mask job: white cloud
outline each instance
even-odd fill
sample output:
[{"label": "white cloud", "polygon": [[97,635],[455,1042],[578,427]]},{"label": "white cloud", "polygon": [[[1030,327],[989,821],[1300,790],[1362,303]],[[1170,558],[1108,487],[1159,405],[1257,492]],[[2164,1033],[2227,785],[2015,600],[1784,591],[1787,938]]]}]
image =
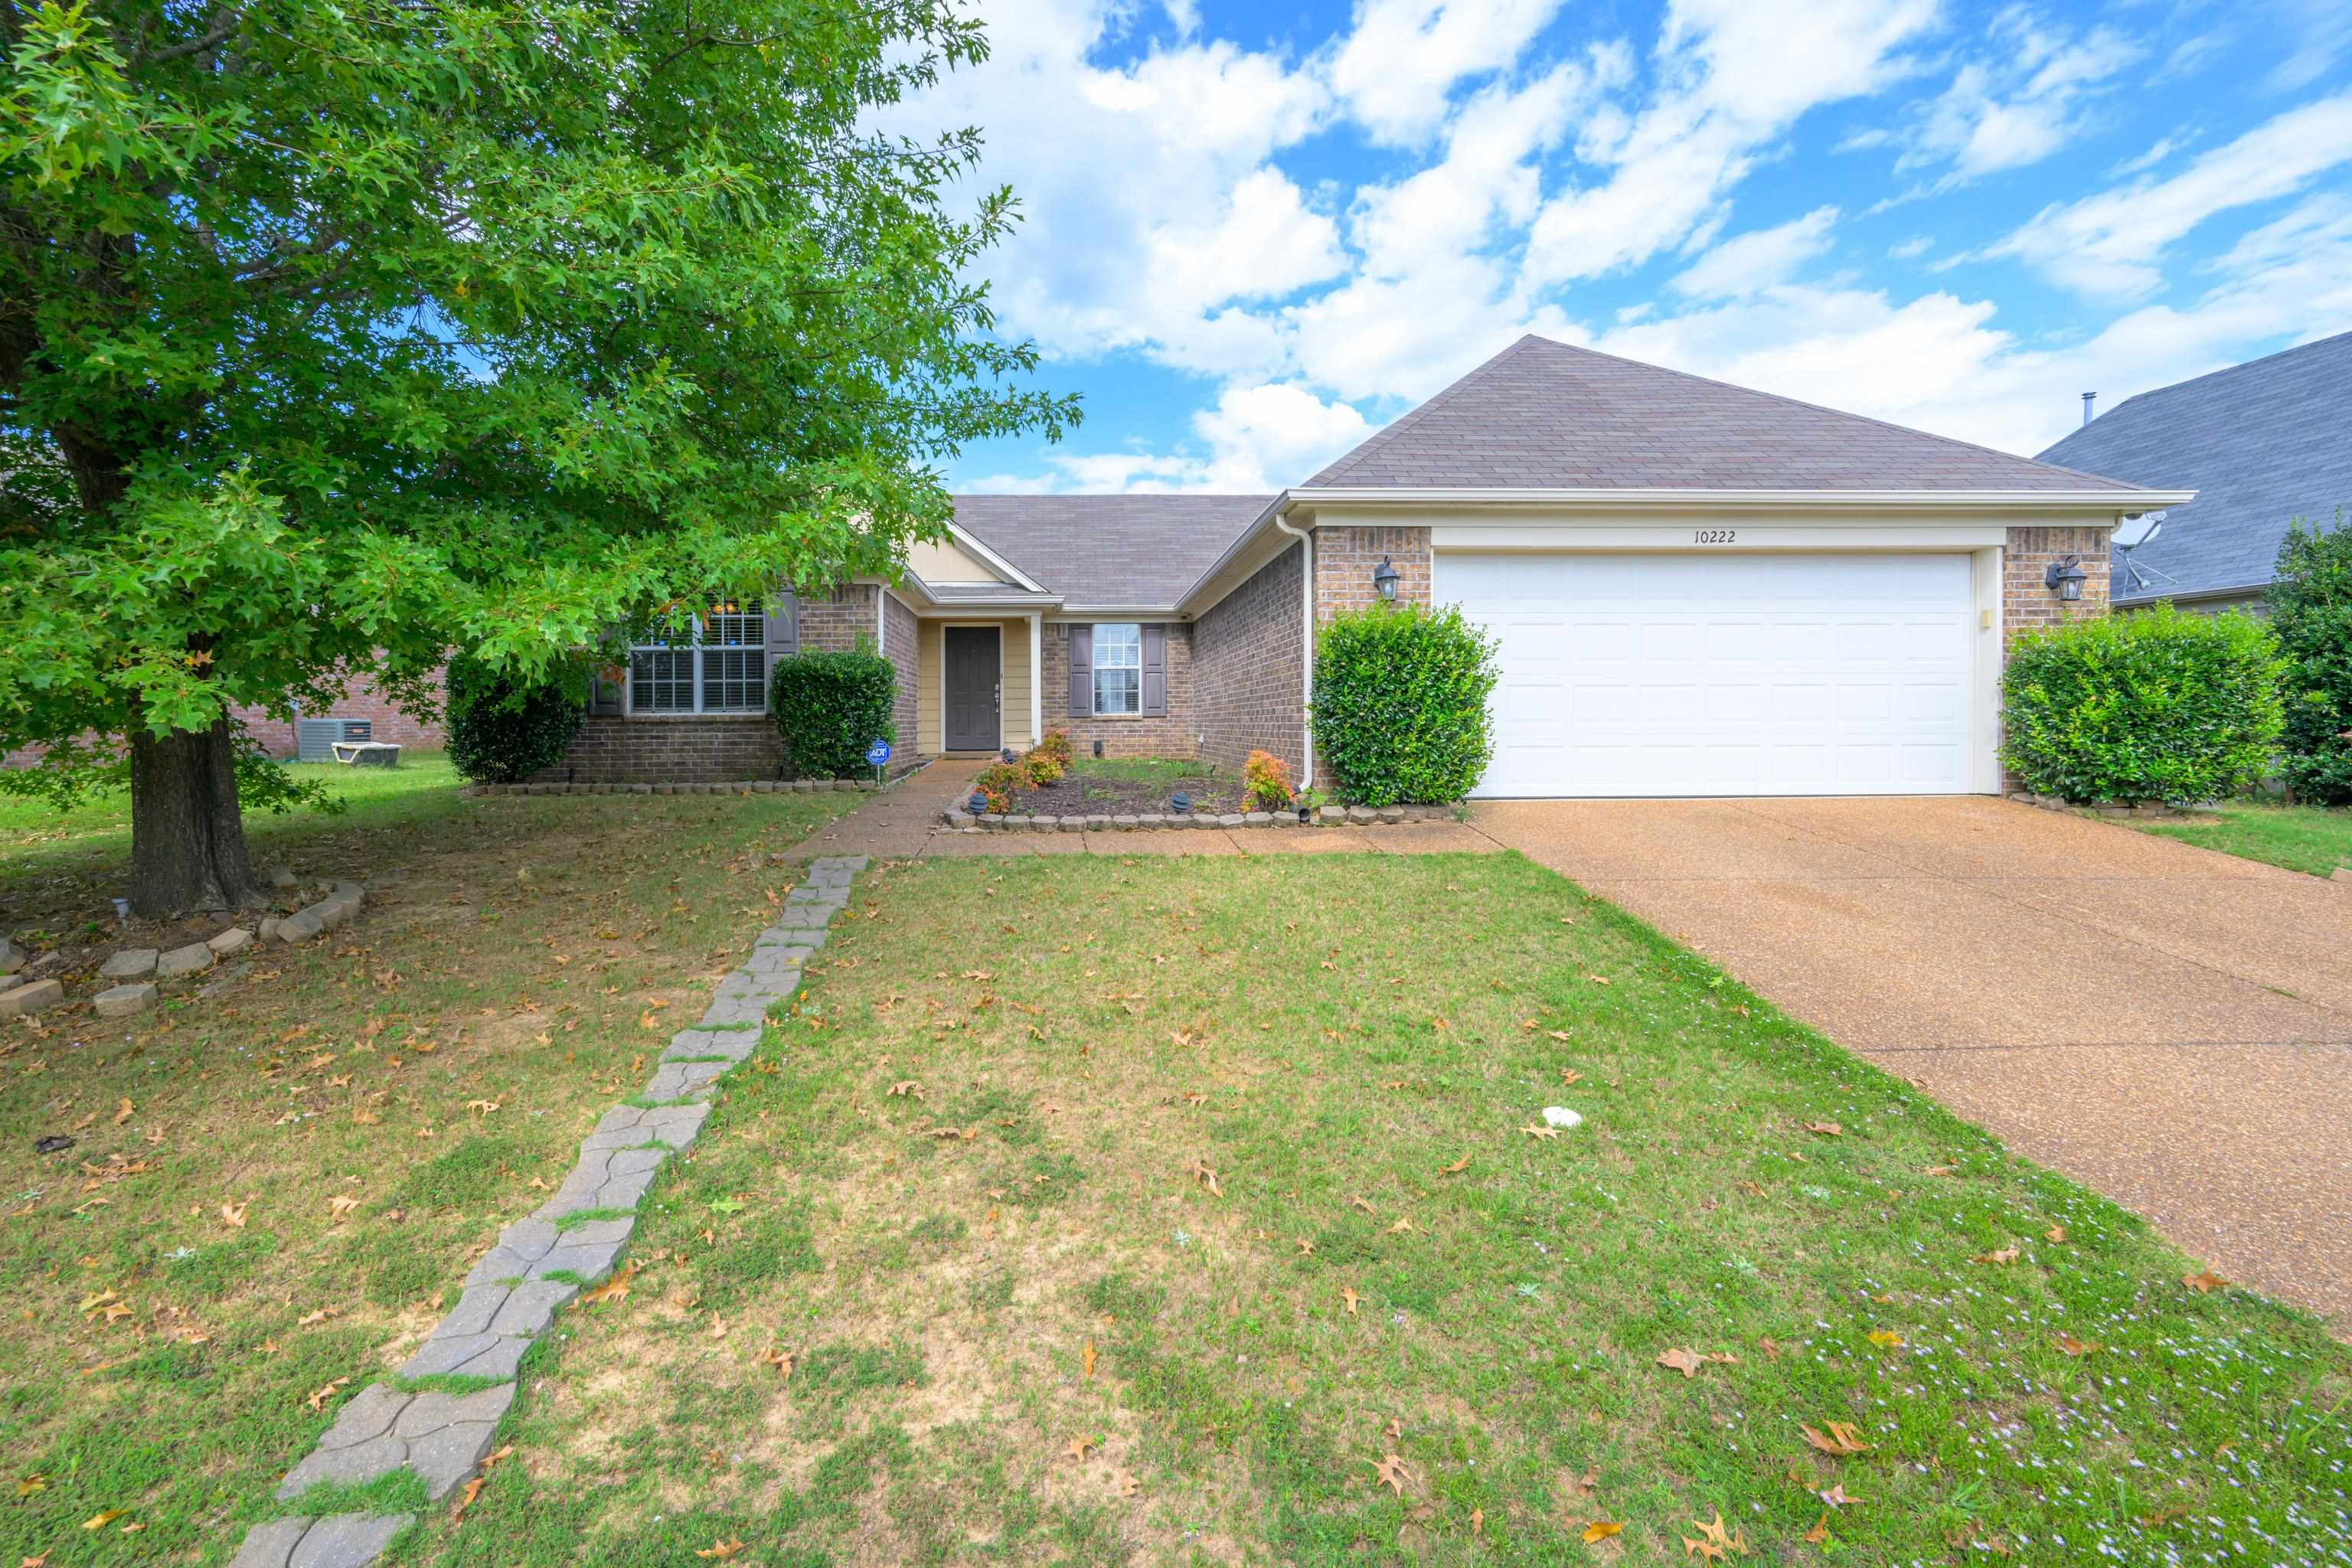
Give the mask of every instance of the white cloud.
[{"label": "white cloud", "polygon": [[1683,295],[1702,298],[1737,298],[1788,281],[1804,263],[1829,248],[1829,231],[1840,214],[1835,206],[1824,206],[1776,227],[1749,231],[1714,246],[1692,267],[1672,279],[1672,286]]},{"label": "white cloud", "polygon": [[1275,383],[1227,386],[1214,406],[1196,412],[1191,423],[1201,447],[1171,454],[1143,451],[1078,453],[1055,449],[1045,454],[1050,473],[1030,476],[999,475],[974,479],[961,488],[982,493],[1201,491],[1231,494],[1267,493],[1296,484],[1368,437],[1374,428],[1357,410],[1344,402],[1328,402],[1295,384]]},{"label": "white cloud", "polygon": [[2079,344],[2057,348],[2031,347],[2000,326],[1995,304],[1939,291],[1899,303],[1883,290],[1790,285],[1762,295],[1610,329],[1593,347],[2028,455],[2063,436],[2078,420],[2080,391],[2097,388],[2106,403],[2232,363],[2272,346],[2352,328],[2352,197],[2318,196],[2246,238],[2207,270],[2212,286],[2189,307],[2149,306],[2126,313]]},{"label": "white cloud", "polygon": [[1330,61],[1329,80],[1349,110],[1377,141],[1398,145],[1419,142],[1435,132],[1445,119],[1451,92],[1462,81],[1492,74],[1511,66],[1558,10],[1561,0],[1358,0],[1350,32]]},{"label": "white cloud", "polygon": [[1673,0],[1653,65],[1660,86],[1655,100],[1636,111],[1601,112],[1590,117],[1575,149],[1580,161],[1610,171],[1600,183],[1571,184],[1546,203],[1530,227],[1524,270],[1530,284],[1543,285],[1601,276],[1680,244],[1718,209],[1725,195],[1801,115],[1812,108],[1876,90],[1914,68],[1898,51],[1927,30],[1937,16],[1933,0]]},{"label": "white cloud", "polygon": [[2020,6],[1996,16],[1992,28],[1993,52],[1960,67],[1943,93],[1917,108],[1916,123],[1896,138],[1906,146],[1897,169],[1948,166],[1939,187],[1948,189],[1990,174],[2037,163],[2067,146],[2082,134],[2088,121],[2091,97],[2116,75],[2145,56],[2143,47],[2111,28],[2099,26],[2072,37]]},{"label": "white cloud", "polygon": [[1894,259],[1904,260],[1914,259],[1925,254],[1933,245],[1933,237],[1928,236],[1916,236],[1888,247],[1887,255]]},{"label": "white cloud", "polygon": [[2352,159],[2352,93],[2320,100],[2284,113],[2193,161],[2186,170],[2167,179],[2137,181],[2069,204],[2053,204],[1982,254],[2020,258],[2059,283],[2090,296],[2127,302],[2154,294],[2163,284],[2161,266],[2168,247],[2216,214],[2293,194],[2320,174]]}]

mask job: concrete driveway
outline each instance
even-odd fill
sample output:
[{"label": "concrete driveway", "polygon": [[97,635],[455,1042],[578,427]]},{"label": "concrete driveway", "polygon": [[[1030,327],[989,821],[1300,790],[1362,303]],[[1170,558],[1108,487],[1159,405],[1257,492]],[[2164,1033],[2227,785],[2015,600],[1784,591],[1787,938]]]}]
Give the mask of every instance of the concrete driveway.
[{"label": "concrete driveway", "polygon": [[2148,1217],[2180,1247],[2230,1277],[2352,1324],[2352,889],[2098,822],[1985,797],[1813,800],[1496,802],[1480,807],[1477,826],[1673,934],[1848,1047],[1921,1086],[2027,1156],[2067,1173]]}]

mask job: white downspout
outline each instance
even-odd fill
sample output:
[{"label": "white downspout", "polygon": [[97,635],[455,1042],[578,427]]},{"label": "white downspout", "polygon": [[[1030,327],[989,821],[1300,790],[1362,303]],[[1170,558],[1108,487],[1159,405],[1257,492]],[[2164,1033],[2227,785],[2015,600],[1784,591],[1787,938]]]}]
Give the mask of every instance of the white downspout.
[{"label": "white downspout", "polygon": [[1316,617],[1315,613],[1313,536],[1311,531],[1295,528],[1278,512],[1273,520],[1277,529],[1300,540],[1302,552],[1303,649],[1302,654],[1302,762],[1297,789],[1303,792],[1314,786],[1314,759],[1310,710],[1315,649]]}]

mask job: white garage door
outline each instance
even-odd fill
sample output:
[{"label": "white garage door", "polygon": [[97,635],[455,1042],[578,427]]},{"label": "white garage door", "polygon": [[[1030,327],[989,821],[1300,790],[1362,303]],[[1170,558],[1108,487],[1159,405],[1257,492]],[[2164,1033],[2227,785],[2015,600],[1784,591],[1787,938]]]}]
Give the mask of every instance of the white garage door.
[{"label": "white garage door", "polygon": [[1501,796],[1822,795],[1963,793],[1971,788],[1972,589],[1967,555],[1845,554],[1442,554],[1437,558],[1436,592],[1499,637],[1502,678],[1495,696],[1496,752],[1477,794]]}]

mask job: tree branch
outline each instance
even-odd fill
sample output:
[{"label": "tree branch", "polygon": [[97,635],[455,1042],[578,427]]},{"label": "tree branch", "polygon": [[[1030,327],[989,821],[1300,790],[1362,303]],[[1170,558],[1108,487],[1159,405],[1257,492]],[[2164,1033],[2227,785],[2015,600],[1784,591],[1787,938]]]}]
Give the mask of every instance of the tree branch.
[{"label": "tree branch", "polygon": [[152,51],[142,50],[133,55],[129,63],[131,70],[134,71],[209,51],[226,41],[234,34],[242,19],[240,13],[232,8],[225,7],[215,14],[212,26],[203,34]]}]

